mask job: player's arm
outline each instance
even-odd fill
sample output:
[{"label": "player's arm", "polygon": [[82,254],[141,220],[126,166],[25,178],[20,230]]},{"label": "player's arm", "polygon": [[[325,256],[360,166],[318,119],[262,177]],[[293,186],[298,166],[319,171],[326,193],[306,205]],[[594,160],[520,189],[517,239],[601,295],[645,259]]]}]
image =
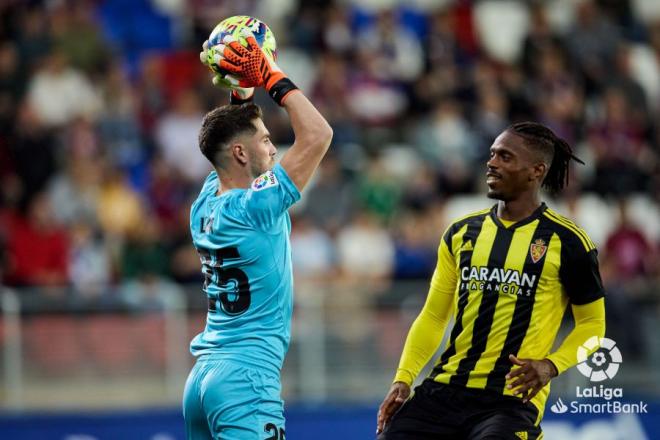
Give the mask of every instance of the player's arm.
[{"label": "player's arm", "polygon": [[605,309],[604,298],[583,305],[572,305],[571,307],[575,323],[573,330],[569,333],[560,346],[556,351],[548,355],[546,359],[552,362],[559,374],[574,366],[578,363],[577,358],[578,348],[594,335],[600,338],[604,337],[606,328],[605,317]]},{"label": "player's arm", "polygon": [[280,163],[296,186],[301,192],[306,185],[328,149],[332,136],[332,129],[324,118],[306,97],[301,93],[295,93],[286,99],[283,105],[290,117],[295,136],[294,144],[284,156]]},{"label": "player's arm", "polygon": [[424,307],[412,325],[407,337],[394,381],[388,393],[379,408],[377,419],[377,433],[381,432],[392,416],[410,396],[410,388],[423,367],[427,364],[439,346],[453,308],[457,277],[454,259],[446,242],[443,237],[438,250],[438,259]]},{"label": "player's arm", "polygon": [[602,337],[605,332],[605,318],[604,291],[599,271],[596,249],[585,244],[575,237],[567,237],[562,243],[562,258],[559,275],[561,283],[570,300],[575,322],[575,327],[557,350],[541,360],[519,359],[513,355],[509,357],[512,363],[519,367],[508,374],[506,378],[514,380],[506,386],[517,394],[524,396],[523,401],[530,401],[551,379],[577,363],[577,349],[593,336]]},{"label": "player's arm", "polygon": [[228,36],[224,42],[226,46],[219,48],[223,57],[219,61],[219,66],[239,78],[237,85],[241,87],[263,87],[274,100],[288,112],[295,135],[295,142],[280,162],[289,177],[300,191],[304,188],[327,151],[332,138],[332,130],[325,119],[297,87],[284,74],[275,63],[266,56],[258,45],[252,34],[246,33],[247,49]]},{"label": "player's arm", "polygon": [[438,253],[438,262],[431,281],[429,290],[425,304],[420,313],[412,325],[406,340],[395,377],[393,382],[402,382],[410,386],[423,368],[429,361],[438,348],[440,344],[453,307],[456,284],[456,272],[454,260],[445,241],[442,239]]}]

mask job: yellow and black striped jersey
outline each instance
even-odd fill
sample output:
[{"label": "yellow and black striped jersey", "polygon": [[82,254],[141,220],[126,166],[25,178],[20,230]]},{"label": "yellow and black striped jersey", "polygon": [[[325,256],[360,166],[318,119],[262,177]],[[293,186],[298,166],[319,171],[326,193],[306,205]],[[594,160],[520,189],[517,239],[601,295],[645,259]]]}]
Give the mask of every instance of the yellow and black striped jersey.
[{"label": "yellow and black striped jersey", "polygon": [[[496,215],[496,206],[491,209],[474,213],[456,221],[448,228],[440,243],[438,265],[432,282],[454,291],[454,323],[447,346],[431,373],[431,377],[439,382],[495,391],[507,395],[513,394],[505,386],[505,376],[512,367],[507,355],[514,354],[520,358],[543,359],[549,354],[568,304],[581,305],[591,303],[605,295],[599,273],[595,246],[586,233],[572,222],[542,204],[531,216],[524,220],[505,226]],[[542,414],[549,390],[547,386],[531,400]]]}]

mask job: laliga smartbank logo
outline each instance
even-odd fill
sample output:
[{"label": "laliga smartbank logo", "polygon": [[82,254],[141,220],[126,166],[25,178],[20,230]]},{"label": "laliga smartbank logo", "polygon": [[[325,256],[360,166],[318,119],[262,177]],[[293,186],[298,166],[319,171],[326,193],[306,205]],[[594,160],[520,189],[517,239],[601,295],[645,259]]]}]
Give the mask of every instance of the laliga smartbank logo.
[{"label": "laliga smartbank logo", "polygon": [[[578,363],[577,370],[593,382],[600,382],[608,379],[612,379],[617,373],[622,360],[621,353],[613,340],[606,338],[599,338],[595,335],[589,339],[581,346],[577,349],[577,357]],[[592,353],[590,357],[588,353]]]},{"label": "laliga smartbank logo", "polygon": [[[575,400],[565,403],[560,397],[550,408],[553,413],[562,414],[567,412],[574,413],[647,413],[647,404],[642,401],[635,403],[623,402],[619,400],[624,397],[622,388],[616,387],[610,387],[601,384],[588,387],[576,386],[576,398],[584,398],[591,399],[587,402]],[[589,339],[577,349],[578,371],[592,382],[601,382],[612,379],[617,373],[623,360],[620,351],[613,340],[594,336]]]}]

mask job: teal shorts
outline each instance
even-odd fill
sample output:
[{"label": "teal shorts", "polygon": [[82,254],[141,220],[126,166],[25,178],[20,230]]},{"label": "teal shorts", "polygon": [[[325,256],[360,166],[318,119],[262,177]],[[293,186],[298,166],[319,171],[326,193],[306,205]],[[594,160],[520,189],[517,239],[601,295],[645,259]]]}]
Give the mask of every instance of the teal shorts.
[{"label": "teal shorts", "polygon": [[229,440],[285,440],[284,426],[283,403],[280,396],[281,390],[279,377],[269,373],[242,365],[234,361],[200,358],[191,370],[186,383],[183,398],[183,412],[188,440],[216,439]]}]

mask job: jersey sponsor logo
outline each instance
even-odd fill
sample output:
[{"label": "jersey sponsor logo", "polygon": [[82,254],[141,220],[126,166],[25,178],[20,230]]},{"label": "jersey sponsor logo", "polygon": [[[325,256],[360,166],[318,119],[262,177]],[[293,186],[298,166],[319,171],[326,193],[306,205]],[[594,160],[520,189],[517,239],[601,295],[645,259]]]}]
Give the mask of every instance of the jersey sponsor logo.
[{"label": "jersey sponsor logo", "polygon": [[536,263],[546,254],[547,248],[545,241],[541,239],[537,239],[535,242],[530,245],[530,255],[533,262]]},{"label": "jersey sponsor logo", "polygon": [[267,188],[276,186],[278,185],[278,181],[274,173],[270,170],[257,177],[252,184],[252,189],[255,191],[260,191]]},{"label": "jersey sponsor logo", "polygon": [[526,296],[531,296],[533,292],[536,281],[537,275],[531,275],[517,270],[500,268],[493,268],[486,266],[474,267],[476,266],[466,267],[461,268],[461,289],[489,291],[501,292],[508,294]]}]

